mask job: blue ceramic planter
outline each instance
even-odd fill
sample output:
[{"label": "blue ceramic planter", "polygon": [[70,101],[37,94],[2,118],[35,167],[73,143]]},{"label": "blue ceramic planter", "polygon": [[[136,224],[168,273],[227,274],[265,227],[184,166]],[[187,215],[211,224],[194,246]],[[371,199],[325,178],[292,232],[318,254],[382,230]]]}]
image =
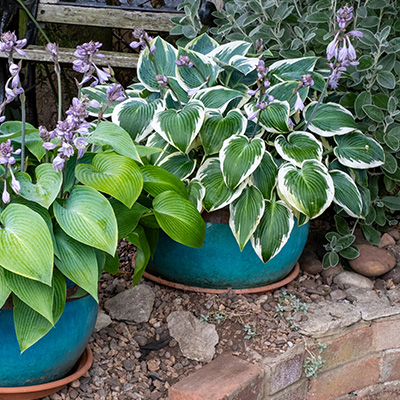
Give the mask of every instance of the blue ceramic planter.
[{"label": "blue ceramic planter", "polygon": [[13,310],[0,310],[0,387],[29,386],[54,381],[63,377],[70,371],[83,352],[88,342],[96,321],[98,309],[98,304],[90,295],[76,300],[67,302],[62,316],[50,332],[36,343],[21,354],[14,329],[13,316]]},{"label": "blue ceramic planter", "polygon": [[300,227],[295,226],[288,241],[281,251],[271,260],[264,264],[255,253],[249,242],[241,252],[229,226],[225,224],[207,222],[205,241],[201,249],[189,248],[174,241],[161,231],[154,258],[147,267],[147,271],[154,276],[176,283],[203,288],[224,289],[230,288],[237,289],[243,289],[261,287],[280,280],[289,274],[303,251],[308,235],[309,227],[308,223]]}]

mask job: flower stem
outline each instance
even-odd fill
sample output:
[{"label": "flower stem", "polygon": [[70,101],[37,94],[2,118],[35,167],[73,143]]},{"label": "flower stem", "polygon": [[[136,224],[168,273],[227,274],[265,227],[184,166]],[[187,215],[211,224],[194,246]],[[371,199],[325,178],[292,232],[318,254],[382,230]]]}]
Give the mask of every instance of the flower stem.
[{"label": "flower stem", "polygon": [[58,99],[58,121],[61,121],[62,115],[62,90],[61,77],[61,73],[59,65],[57,63],[57,66],[55,66],[55,70],[57,78]]},{"label": "flower stem", "polygon": [[[7,175],[8,171],[7,165],[4,165],[5,173],[4,171],[3,178],[4,182],[6,182]],[[2,203],[2,207],[3,211],[6,205],[3,201]]]},{"label": "flower stem", "polygon": [[21,169],[20,167],[21,172],[24,172],[25,162],[25,135],[26,115],[26,102],[25,95],[24,93],[20,95],[21,105],[21,117],[22,121],[21,136]]},{"label": "flower stem", "polygon": [[327,91],[329,83],[329,76],[326,81],[325,85],[317,102],[317,103],[313,109],[309,119],[308,119],[304,129],[304,131],[307,131],[307,129],[316,113],[316,112],[320,105]]}]

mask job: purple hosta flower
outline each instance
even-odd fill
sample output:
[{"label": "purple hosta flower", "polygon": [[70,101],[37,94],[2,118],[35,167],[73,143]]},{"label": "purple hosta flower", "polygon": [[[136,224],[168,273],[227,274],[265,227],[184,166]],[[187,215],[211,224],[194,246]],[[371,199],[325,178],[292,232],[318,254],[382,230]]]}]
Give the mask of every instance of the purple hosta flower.
[{"label": "purple hosta flower", "polygon": [[264,42],[262,38],[260,38],[256,40],[255,45],[255,52],[257,53],[261,53],[263,51],[264,47]]},{"label": "purple hosta flower", "polygon": [[353,14],[352,12],[354,9],[354,7],[348,7],[347,5],[342,7],[337,11],[337,22],[340,28],[343,29],[347,27],[351,22],[353,18]]},{"label": "purple hosta flower", "polygon": [[260,89],[260,87],[256,88],[257,89],[247,91],[247,94],[250,96],[254,96]]},{"label": "purple hosta flower", "polygon": [[258,73],[258,79],[260,80],[265,77],[269,70],[267,66],[266,68],[264,61],[263,60],[259,60],[258,65],[257,63],[256,69]]},{"label": "purple hosta flower", "polygon": [[335,57],[336,58],[338,54],[338,50],[339,38],[340,31],[338,31],[335,36],[333,40],[328,44],[327,49],[327,59],[330,60]]},{"label": "purple hosta flower", "polygon": [[6,102],[6,103],[10,103],[12,101],[24,92],[23,88],[21,87],[19,74],[20,70],[21,64],[17,65],[18,64],[11,63],[9,70],[11,75],[10,77],[7,81],[5,86]]},{"label": "purple hosta flower", "polygon": [[1,116],[0,119],[0,123],[3,123],[5,121],[6,117],[5,116]]},{"label": "purple hosta flower", "polygon": [[[12,190],[17,194],[20,190],[20,183],[16,179],[12,170],[12,166],[16,161],[12,155],[14,154],[16,155],[21,153],[21,149],[14,151],[13,147],[9,138],[7,141],[0,144],[0,164],[5,165],[10,173],[12,178],[11,183]],[[7,190],[6,180],[4,183],[4,188],[2,196],[2,200],[4,204],[9,203],[10,201],[10,196]]]},{"label": "purple hosta flower", "polygon": [[78,158],[82,158],[85,152],[85,150],[88,144],[86,138],[82,137],[76,137],[73,142],[76,148],[77,150],[78,148]]},{"label": "purple hosta flower", "polygon": [[339,64],[335,67],[332,63],[329,64],[330,68],[331,66],[332,72],[329,78],[329,83],[332,89],[337,89],[339,79],[342,73],[342,72],[346,71],[346,67],[344,67]]},{"label": "purple hosta flower", "polygon": [[14,32],[8,31],[10,32],[3,33],[1,34],[0,39],[0,51],[4,52],[7,56],[7,57],[11,57],[10,56],[14,50],[19,54],[24,57],[26,53],[21,49],[27,44],[27,39],[18,40],[17,37]]},{"label": "purple hosta flower", "polygon": [[306,74],[301,77],[301,86],[306,87],[312,86],[314,85],[314,81],[312,75],[310,74]]},{"label": "purple hosta flower", "polygon": [[58,56],[58,45],[55,43],[48,43],[46,46],[46,51],[53,56]]},{"label": "purple hosta flower", "polygon": [[122,85],[118,84],[114,84],[114,85],[107,88],[107,104],[110,105],[116,102],[120,102],[125,100],[125,96],[124,91]]},{"label": "purple hosta flower", "polygon": [[130,43],[130,47],[133,49],[140,47],[142,52],[146,47],[149,47],[149,50],[150,54],[154,54],[156,50],[156,46],[154,45],[150,45],[150,42],[154,39],[148,35],[143,29],[139,28],[134,28],[133,32],[132,33],[135,39],[137,39],[137,40]]},{"label": "purple hosta flower", "polygon": [[189,56],[185,55],[183,56],[179,56],[179,59],[175,61],[176,65],[180,67],[183,66],[187,66],[190,68],[192,68],[194,65],[193,61],[190,60]]},{"label": "purple hosta flower", "polygon": [[258,113],[264,110],[269,106],[272,101],[274,101],[274,97],[270,95],[267,95],[268,101],[264,101],[258,102],[254,106],[258,109],[252,113],[248,116],[248,120],[254,120]]},{"label": "purple hosta flower", "polygon": [[167,76],[163,75],[155,75],[155,78],[160,87],[164,88],[168,88],[168,80]]},{"label": "purple hosta flower", "polygon": [[63,168],[66,160],[64,159],[59,155],[57,155],[54,159],[52,164],[55,171],[61,171]]},{"label": "purple hosta flower", "polygon": [[195,88],[191,89],[188,89],[187,92],[188,96],[191,97],[193,96],[208,83],[209,77],[210,76],[208,76],[205,82],[199,86]]},{"label": "purple hosta flower", "polygon": [[297,98],[295,103],[294,106],[294,110],[297,111],[302,111],[304,108],[305,107],[300,95],[298,91],[296,93]]},{"label": "purple hosta flower", "polygon": [[4,187],[2,195],[2,200],[3,204],[8,204],[10,201],[10,195],[7,190],[7,183],[8,182],[4,181]]}]

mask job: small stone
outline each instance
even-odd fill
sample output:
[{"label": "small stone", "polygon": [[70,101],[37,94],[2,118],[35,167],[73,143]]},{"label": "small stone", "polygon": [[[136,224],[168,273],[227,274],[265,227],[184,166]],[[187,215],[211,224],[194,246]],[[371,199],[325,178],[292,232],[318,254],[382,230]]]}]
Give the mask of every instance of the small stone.
[{"label": "small stone", "polygon": [[370,279],[366,277],[351,271],[344,271],[338,275],[334,278],[334,282],[338,287],[342,289],[346,289],[352,287],[362,288],[367,289],[373,289],[373,283]]},{"label": "small stone", "polygon": [[344,271],[344,270],[341,264],[340,263],[335,266],[324,270],[321,273],[321,277],[322,275],[323,280],[326,284],[330,286],[332,284],[334,277]]},{"label": "small stone", "polygon": [[262,304],[262,307],[264,311],[268,312],[272,310],[272,309],[271,305],[267,302],[266,302]]},{"label": "small stone", "polygon": [[388,232],[389,235],[393,237],[392,238],[396,241],[399,241],[400,239],[400,232],[399,228],[395,227],[393,228],[391,228]]},{"label": "small stone", "polygon": [[395,285],[400,283],[400,267],[397,266],[382,276],[382,279],[386,280],[391,279]]},{"label": "small stone", "polygon": [[126,392],[132,390],[134,386],[132,385],[134,384],[128,383],[127,383],[123,385],[123,391]]},{"label": "small stone", "polygon": [[384,248],[390,245],[395,245],[396,243],[395,239],[390,235],[390,234],[386,233],[382,235],[379,245],[379,248]]},{"label": "small stone", "polygon": [[139,346],[143,347],[144,346],[148,343],[147,338],[143,337],[145,336],[140,335],[136,335],[132,338],[139,344]]},{"label": "small stone", "polygon": [[157,371],[160,369],[160,360],[153,359],[148,361],[147,362],[147,366],[148,370],[152,372]]},{"label": "small stone", "polygon": [[74,389],[73,389],[68,392],[70,393],[68,393],[71,399],[74,400],[79,396],[79,393]]},{"label": "small stone", "polygon": [[123,366],[126,371],[134,371],[136,366],[136,364],[134,360],[130,359],[125,359],[127,360],[123,360],[122,363]]},{"label": "small stone", "polygon": [[394,268],[396,264],[396,258],[390,251],[383,249],[370,245],[359,245],[358,247],[360,254],[360,256],[353,260],[349,260],[349,264],[353,270],[365,276],[374,277],[382,275]]},{"label": "small stone", "polygon": [[96,332],[98,332],[103,329],[110,325],[112,322],[110,316],[104,313],[99,313],[97,317],[97,318],[94,330]]},{"label": "small stone", "polygon": [[330,294],[331,299],[334,301],[338,301],[346,299],[346,294],[343,290],[337,289],[339,290],[333,290]]},{"label": "small stone", "polygon": [[79,388],[81,384],[79,380],[75,380],[69,385],[73,388]]},{"label": "small stone", "polygon": [[302,270],[310,274],[314,275],[320,273],[322,270],[322,263],[319,259],[317,255],[313,252],[307,249],[305,249],[302,254],[299,260],[299,263]]}]

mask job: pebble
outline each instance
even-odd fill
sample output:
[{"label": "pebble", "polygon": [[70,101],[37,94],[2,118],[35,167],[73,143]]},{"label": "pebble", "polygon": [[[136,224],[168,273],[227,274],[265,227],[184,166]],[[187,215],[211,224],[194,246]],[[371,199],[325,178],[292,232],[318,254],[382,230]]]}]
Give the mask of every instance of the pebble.
[{"label": "pebble", "polygon": [[331,299],[334,301],[338,301],[346,299],[346,292],[342,290],[338,289],[337,290],[333,290],[330,294]]},{"label": "pebble", "polygon": [[390,234],[386,233],[382,235],[379,245],[379,248],[384,248],[390,245],[395,245],[396,243],[395,239],[390,235]]},{"label": "pebble", "polygon": [[369,289],[373,289],[373,284],[372,280],[364,276],[351,271],[345,271],[337,275],[334,279],[334,283],[341,289],[346,289],[350,287],[353,287]]}]

